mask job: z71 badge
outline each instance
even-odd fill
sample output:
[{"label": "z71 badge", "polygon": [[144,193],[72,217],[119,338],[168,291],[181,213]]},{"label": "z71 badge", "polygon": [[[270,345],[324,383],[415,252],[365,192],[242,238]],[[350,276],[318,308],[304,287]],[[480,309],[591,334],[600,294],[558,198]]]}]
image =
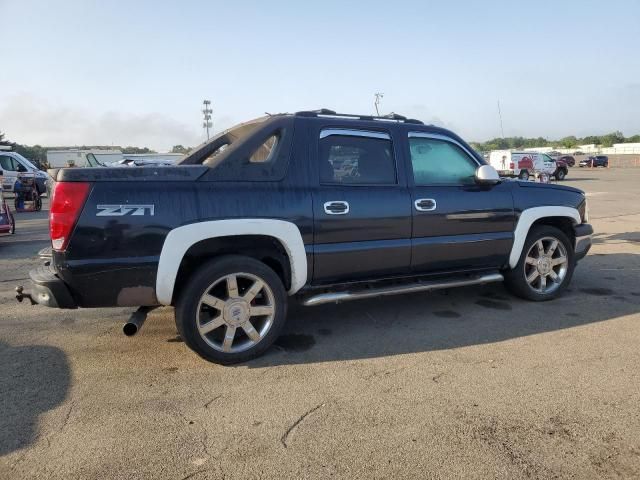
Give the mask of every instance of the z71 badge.
[{"label": "z71 badge", "polygon": [[148,214],[154,217],[154,212],[155,206],[152,204],[138,205],[129,204],[125,205],[97,205],[98,212],[95,216],[123,216],[127,215],[136,216],[143,216]]}]

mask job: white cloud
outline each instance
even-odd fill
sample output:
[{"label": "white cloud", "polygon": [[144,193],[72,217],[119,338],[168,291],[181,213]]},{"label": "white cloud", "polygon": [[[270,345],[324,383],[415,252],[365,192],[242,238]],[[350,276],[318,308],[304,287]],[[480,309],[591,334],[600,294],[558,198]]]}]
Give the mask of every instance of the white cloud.
[{"label": "white cloud", "polygon": [[100,112],[93,112],[90,108],[64,107],[28,94],[10,96],[3,106],[0,102],[0,131],[4,132],[9,140],[22,144],[50,146],[69,145],[111,145],[149,147],[161,151],[166,151],[176,144],[195,146],[203,141],[202,132],[196,126],[187,124],[160,113]]}]

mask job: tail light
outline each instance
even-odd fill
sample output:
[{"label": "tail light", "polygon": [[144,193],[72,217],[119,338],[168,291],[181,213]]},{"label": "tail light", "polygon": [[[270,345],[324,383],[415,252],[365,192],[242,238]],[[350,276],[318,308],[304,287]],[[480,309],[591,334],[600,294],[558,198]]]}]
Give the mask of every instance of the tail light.
[{"label": "tail light", "polygon": [[84,182],[57,182],[55,185],[51,202],[49,218],[49,227],[53,250],[64,251],[68,244],[70,236],[86,200],[91,184]]},{"label": "tail light", "polygon": [[509,168],[513,170],[514,168],[514,163],[512,162],[511,161],[510,166]]}]

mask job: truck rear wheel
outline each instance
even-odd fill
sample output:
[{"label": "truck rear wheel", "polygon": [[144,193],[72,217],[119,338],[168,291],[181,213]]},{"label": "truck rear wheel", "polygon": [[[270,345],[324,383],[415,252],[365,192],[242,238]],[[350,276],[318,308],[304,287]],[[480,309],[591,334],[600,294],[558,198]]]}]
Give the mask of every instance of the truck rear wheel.
[{"label": "truck rear wheel", "polygon": [[513,293],[518,296],[529,300],[538,301],[550,300],[559,296],[569,283],[575,267],[575,263],[573,247],[566,234],[556,227],[545,225],[536,225],[530,230],[524,245],[519,261],[513,269],[504,272],[505,286]]},{"label": "truck rear wheel", "polygon": [[271,346],[278,336],[286,320],[287,298],[282,282],[275,272],[263,263],[249,257],[231,255],[214,259],[197,270],[181,293],[175,308],[176,326],[185,343],[193,350],[207,360],[222,364],[230,364],[248,361],[260,355]]}]

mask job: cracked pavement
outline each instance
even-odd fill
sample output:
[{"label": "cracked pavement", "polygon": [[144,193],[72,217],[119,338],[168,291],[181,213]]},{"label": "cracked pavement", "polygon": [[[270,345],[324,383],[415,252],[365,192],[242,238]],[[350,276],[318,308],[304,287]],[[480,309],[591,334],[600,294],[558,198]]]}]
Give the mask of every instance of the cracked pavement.
[{"label": "cracked pavement", "polygon": [[243,365],[224,367],[207,363],[188,350],[177,336],[171,308],[153,310],[138,337],[124,338],[120,327],[132,309],[53,310],[16,304],[12,290],[39,261],[34,255],[48,243],[46,213],[19,214],[17,235],[0,239],[0,479],[93,478],[135,479],[304,478],[640,478],[640,169],[571,169],[566,183],[587,190],[596,237],[591,253],[579,265],[568,293],[555,301],[537,305],[511,297],[500,284],[308,308],[292,305],[285,333],[263,358]]}]

